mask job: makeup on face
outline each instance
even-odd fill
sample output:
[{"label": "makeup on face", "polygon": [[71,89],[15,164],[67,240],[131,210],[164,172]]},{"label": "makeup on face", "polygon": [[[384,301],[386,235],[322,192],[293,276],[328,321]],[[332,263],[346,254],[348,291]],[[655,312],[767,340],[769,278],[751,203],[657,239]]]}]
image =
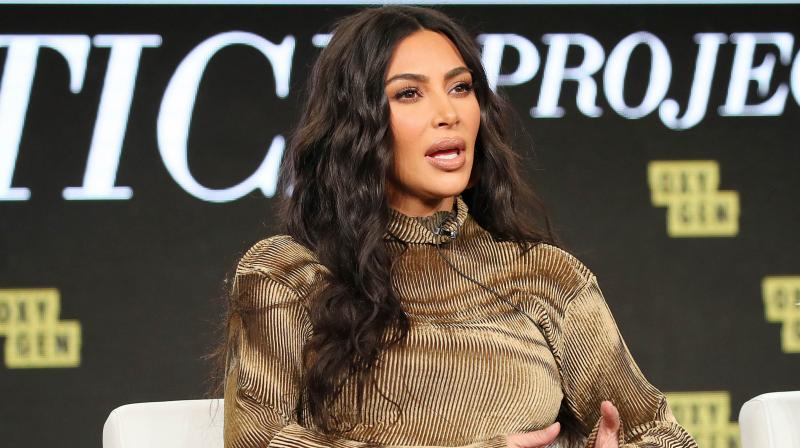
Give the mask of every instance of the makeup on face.
[{"label": "makeup on face", "polygon": [[392,191],[390,205],[409,214],[423,215],[437,208],[445,209],[452,199],[466,188],[472,173],[475,143],[480,123],[480,108],[472,86],[472,74],[452,41],[443,34],[429,30],[419,30],[397,43],[386,73],[385,89],[389,104],[393,149],[393,167],[386,186]]}]

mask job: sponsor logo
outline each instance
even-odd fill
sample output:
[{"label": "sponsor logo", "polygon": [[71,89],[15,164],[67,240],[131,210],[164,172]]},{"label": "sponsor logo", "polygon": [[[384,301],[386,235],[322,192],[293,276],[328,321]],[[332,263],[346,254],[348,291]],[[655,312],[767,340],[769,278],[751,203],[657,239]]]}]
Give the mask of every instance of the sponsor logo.
[{"label": "sponsor logo", "polygon": [[669,406],[677,420],[695,439],[700,447],[736,448],[740,446],[739,428],[737,423],[730,422],[731,415],[730,394],[726,391],[702,392],[673,392],[665,393]]},{"label": "sponsor logo", "polygon": [[59,368],[78,367],[80,363],[81,337],[81,324],[76,320],[59,320],[60,308],[60,296],[58,290],[53,288],[40,289],[0,289],[0,335],[5,336],[4,354],[6,368]]},{"label": "sponsor logo", "polygon": [[738,191],[718,191],[720,179],[718,162],[711,160],[693,160],[689,161],[651,161],[648,165],[648,182],[650,187],[652,205],[660,207],[667,207],[667,232],[670,237],[728,237],[737,235],[740,210]]},{"label": "sponsor logo", "polygon": [[784,353],[800,353],[800,276],[767,276],[762,281],[762,292],[766,321],[773,323],[781,323],[781,346]]}]

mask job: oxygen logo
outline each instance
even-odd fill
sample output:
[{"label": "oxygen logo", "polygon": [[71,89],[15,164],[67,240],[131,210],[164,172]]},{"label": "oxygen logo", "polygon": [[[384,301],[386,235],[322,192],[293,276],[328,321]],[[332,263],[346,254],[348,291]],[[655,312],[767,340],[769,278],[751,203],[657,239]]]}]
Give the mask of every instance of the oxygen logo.
[{"label": "oxygen logo", "polygon": [[784,353],[800,353],[800,276],[767,276],[762,281],[762,295],[767,322],[781,323],[781,346]]},{"label": "oxygen logo", "polygon": [[81,335],[81,324],[76,320],[59,320],[60,308],[60,296],[58,290],[53,288],[41,289],[0,289],[0,335],[5,336],[5,365],[9,368],[57,368],[78,367],[80,363]]},{"label": "oxygen logo", "polygon": [[711,160],[700,160],[696,161],[651,161],[648,165],[648,181],[651,192],[652,205],[667,207],[667,232],[670,237],[723,237],[736,236],[738,232],[738,222],[740,210],[738,192],[734,191],[718,191],[720,178],[718,162]]},{"label": "oxygen logo", "polygon": [[740,446],[738,423],[729,422],[731,415],[730,394],[726,391],[713,391],[711,392],[675,392],[665,393],[669,406],[677,420],[695,439],[699,447],[720,447],[735,448]]}]

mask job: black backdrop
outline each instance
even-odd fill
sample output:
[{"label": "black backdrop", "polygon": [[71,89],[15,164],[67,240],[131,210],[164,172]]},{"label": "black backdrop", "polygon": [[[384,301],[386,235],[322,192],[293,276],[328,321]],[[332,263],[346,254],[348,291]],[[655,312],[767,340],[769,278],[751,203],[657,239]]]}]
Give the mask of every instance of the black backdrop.
[{"label": "black backdrop", "polygon": [[[357,10],[357,6],[191,5],[0,6],[0,61],[5,91],[0,96],[0,170],[0,337],[6,340],[0,374],[2,446],[99,446],[103,421],[112,409],[124,403],[199,398],[208,391],[209,366],[200,358],[215,345],[223,277],[249,245],[275,231],[271,198],[258,188],[236,199],[218,202],[189,193],[173,176],[159,150],[159,115],[168,85],[185,57],[207,40],[232,31],[248,32],[279,45],[287,35],[293,37],[287,95],[277,93],[273,64],[251,45],[230,45],[218,51],[205,68],[192,111],[187,157],[192,177],[211,190],[237,185],[259,168],[275,136],[287,136],[297,117],[300,93],[318,47],[311,41],[315,34],[328,32],[333,19]],[[740,404],[759,393],[800,387],[800,281],[798,103],[800,96],[800,8],[796,5],[460,5],[441,8],[477,34],[516,35],[534,47],[542,62],[531,78],[497,88],[511,100],[520,116],[518,147],[536,151],[527,166],[531,181],[546,200],[568,249],[595,271],[627,343],[648,379],[669,394],[675,413],[704,446],[737,446],[735,420]],[[151,35],[139,59],[129,116],[122,112],[121,151],[114,185],[130,187],[130,199],[66,200],[63,189],[83,185],[89,153],[109,65],[111,51],[97,35]],[[670,76],[665,97],[676,99],[682,116],[689,100],[698,51],[697,33],[720,33],[724,40],[716,54],[704,118],[686,129],[672,129],[655,109],[634,117],[635,111],[616,112],[612,85],[623,64],[609,57],[625,38],[636,33],[652,46],[636,45],[628,61],[622,99],[632,107],[642,102],[646,90]],[[578,82],[559,82],[562,117],[532,117],[530,109],[540,104],[546,66],[557,67],[553,34],[600,43],[602,67],[591,76],[598,88],[595,103],[603,113],[593,118],[577,107]],[[29,96],[24,95],[24,68],[32,35],[41,39]],[[502,53],[501,73],[508,74],[533,62],[509,46]],[[676,210],[675,224],[701,224],[690,236],[667,232],[668,208]],[[719,186],[704,189],[692,170],[697,161],[711,161],[699,169],[708,176],[718,169]],[[574,43],[567,52],[566,67],[577,67],[591,54]],[[178,135],[174,112],[164,111],[160,130],[168,137]],[[651,63],[649,49],[665,48],[672,67]],[[761,65],[764,82],[732,80]],[[719,111],[740,94],[751,109]],[[114,156],[98,162],[95,173],[114,173]],[[653,199],[654,188],[672,184],[667,203]],[[725,206],[715,206],[716,190],[734,192]],[[648,180],[648,167],[653,162],[668,172]],[[781,95],[776,107],[754,106]],[[64,52],[74,51],[72,76]],[[17,144],[13,123],[24,122]],[[112,140],[98,143],[98,151],[114,147]],[[747,43],[757,41],[747,66]],[[717,227],[699,219],[726,221]]]}]

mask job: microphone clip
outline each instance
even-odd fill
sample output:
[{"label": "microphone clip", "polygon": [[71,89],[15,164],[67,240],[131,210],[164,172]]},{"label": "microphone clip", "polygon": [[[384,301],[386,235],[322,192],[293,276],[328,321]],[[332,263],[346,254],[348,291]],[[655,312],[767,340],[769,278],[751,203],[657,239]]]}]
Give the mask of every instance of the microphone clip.
[{"label": "microphone clip", "polygon": [[453,240],[455,239],[458,233],[456,230],[453,230],[445,229],[441,227],[438,227],[434,228],[434,234],[439,235],[444,235]]}]

